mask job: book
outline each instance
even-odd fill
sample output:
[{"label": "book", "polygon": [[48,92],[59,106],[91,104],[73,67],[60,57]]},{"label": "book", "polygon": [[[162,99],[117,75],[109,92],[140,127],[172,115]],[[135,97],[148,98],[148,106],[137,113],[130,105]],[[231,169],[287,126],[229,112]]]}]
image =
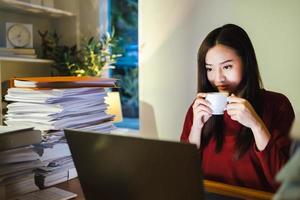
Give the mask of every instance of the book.
[{"label": "book", "polygon": [[0,126],[0,137],[2,133],[3,134],[7,134],[16,132],[21,131],[31,130],[33,127],[28,126],[24,125],[22,126]]},{"label": "book", "polygon": [[29,55],[35,55],[35,49],[31,48],[8,48],[0,47],[0,54],[14,54]]},{"label": "book", "polygon": [[115,85],[116,79],[112,78],[105,78],[95,77],[85,76],[81,77],[71,76],[57,76],[53,77],[29,77],[15,78],[11,79],[10,86],[13,87],[34,88],[65,88],[86,87],[115,87]]},{"label": "book", "polygon": [[0,57],[5,57],[20,58],[29,58],[33,59],[38,58],[37,55],[31,55],[17,54],[4,55],[1,53],[0,52]]},{"label": "book", "polygon": [[0,151],[3,151],[19,147],[40,143],[42,139],[41,131],[37,130],[35,130],[31,127],[13,126],[0,126]]}]

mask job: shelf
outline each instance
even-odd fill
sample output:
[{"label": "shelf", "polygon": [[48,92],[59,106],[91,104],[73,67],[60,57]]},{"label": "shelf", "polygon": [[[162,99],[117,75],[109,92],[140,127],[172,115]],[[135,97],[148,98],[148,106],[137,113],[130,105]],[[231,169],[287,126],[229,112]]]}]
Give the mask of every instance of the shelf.
[{"label": "shelf", "polygon": [[39,63],[48,63],[50,64],[55,62],[53,60],[45,59],[38,59],[34,58],[36,59],[30,58],[14,57],[8,57],[0,56],[0,62],[3,61],[19,62],[24,62]]},{"label": "shelf", "polygon": [[58,9],[47,7],[45,6],[32,4],[15,0],[0,0],[0,9],[4,9],[11,10],[21,13],[30,14],[42,15],[52,17],[72,17],[76,15],[73,13]]}]

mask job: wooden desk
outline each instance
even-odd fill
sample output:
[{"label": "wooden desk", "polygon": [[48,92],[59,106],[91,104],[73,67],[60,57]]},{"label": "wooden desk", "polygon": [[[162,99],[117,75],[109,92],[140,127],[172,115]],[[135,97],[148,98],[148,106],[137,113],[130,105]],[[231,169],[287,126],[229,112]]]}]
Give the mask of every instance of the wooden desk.
[{"label": "wooden desk", "polygon": [[233,197],[238,198],[249,200],[271,200],[274,194],[267,192],[253,189],[242,187],[230,185],[218,182],[206,180],[204,180],[204,186],[206,191],[208,192],[217,194],[229,197]]},{"label": "wooden desk", "polygon": [[85,200],[82,189],[81,190],[81,186],[78,178],[76,178],[71,180],[55,185],[55,186],[59,188],[64,189],[71,192],[76,193],[78,196],[74,199],[77,200]]},{"label": "wooden desk", "polygon": [[[228,197],[232,197],[250,200],[271,200],[273,195],[272,193],[256,190],[242,187],[234,186],[226,184],[213,181],[205,180],[204,181],[204,186],[206,191],[212,193],[222,195]],[[77,178],[57,185],[55,186],[72,192],[78,194],[78,197],[74,199],[77,200],[85,200],[81,186],[79,181]]]}]

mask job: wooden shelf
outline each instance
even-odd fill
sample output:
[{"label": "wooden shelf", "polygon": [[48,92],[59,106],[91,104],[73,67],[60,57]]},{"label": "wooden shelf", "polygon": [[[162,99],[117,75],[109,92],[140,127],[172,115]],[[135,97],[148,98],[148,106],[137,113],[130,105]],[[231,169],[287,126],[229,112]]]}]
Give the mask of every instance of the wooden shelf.
[{"label": "wooden shelf", "polygon": [[45,59],[28,58],[18,57],[12,57],[0,56],[0,61],[5,61],[20,62],[24,62],[39,63],[48,63],[50,64],[55,62],[53,60]]},{"label": "wooden shelf", "polygon": [[72,17],[76,15],[73,13],[58,9],[47,7],[45,6],[32,4],[15,0],[0,0],[0,9],[3,9],[12,10],[20,13],[31,14],[41,15],[51,17]]}]

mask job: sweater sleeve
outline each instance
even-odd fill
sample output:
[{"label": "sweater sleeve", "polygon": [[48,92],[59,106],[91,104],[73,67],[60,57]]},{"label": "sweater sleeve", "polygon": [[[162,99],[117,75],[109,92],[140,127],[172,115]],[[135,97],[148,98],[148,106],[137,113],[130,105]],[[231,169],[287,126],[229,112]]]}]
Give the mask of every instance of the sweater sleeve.
[{"label": "sweater sleeve", "polygon": [[182,132],[180,140],[182,142],[189,143],[189,138],[188,140],[190,133],[193,122],[193,112],[192,105],[191,105],[188,110],[186,115],[184,123]]},{"label": "sweater sleeve", "polygon": [[256,154],[265,175],[269,183],[275,188],[279,185],[273,180],[275,176],[281,168],[287,161],[289,158],[289,153],[291,141],[289,137],[289,133],[294,120],[295,116],[292,106],[288,99],[282,95],[279,99],[277,103],[272,106],[272,111],[268,110],[264,116],[266,125],[271,135],[270,140],[266,147],[263,151],[258,151],[255,144],[253,146],[255,154]]}]

